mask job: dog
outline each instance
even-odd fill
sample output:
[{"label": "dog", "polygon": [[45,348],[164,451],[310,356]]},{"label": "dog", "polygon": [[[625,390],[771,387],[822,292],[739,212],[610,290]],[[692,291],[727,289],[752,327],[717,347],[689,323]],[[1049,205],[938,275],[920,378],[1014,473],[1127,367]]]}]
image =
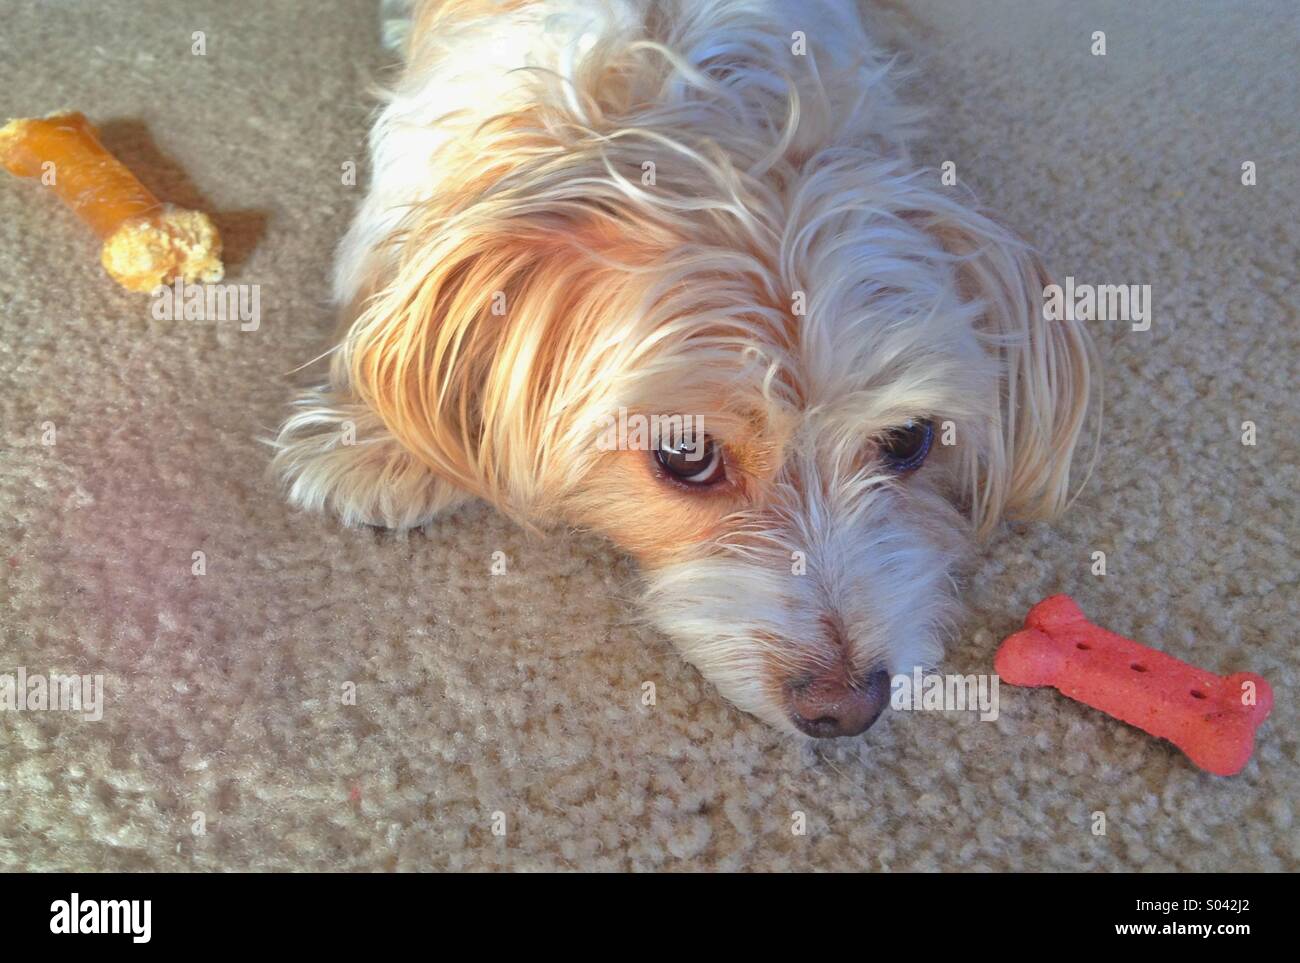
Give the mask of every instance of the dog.
[{"label": "dog", "polygon": [[[476,497],[531,529],[562,525],[603,533],[640,564],[645,614],[734,705],[781,729],[814,737],[857,736],[889,703],[891,676],[936,663],[960,613],[955,572],[974,544],[1006,517],[1051,518],[1070,500],[1070,466],[1086,420],[1096,360],[1081,323],[1044,318],[1044,270],[1028,245],[908,158],[919,114],[894,94],[894,65],[874,44],[862,11],[848,0],[438,0],[419,4],[405,26],[405,63],[370,132],[370,188],[339,248],[333,286],[346,326],[332,353],[328,383],[301,394],[275,440],[274,464],[295,506],[337,513],[345,524],[414,528]],[[654,416],[688,419],[693,429],[652,434],[649,444],[599,444],[610,424]]]}]

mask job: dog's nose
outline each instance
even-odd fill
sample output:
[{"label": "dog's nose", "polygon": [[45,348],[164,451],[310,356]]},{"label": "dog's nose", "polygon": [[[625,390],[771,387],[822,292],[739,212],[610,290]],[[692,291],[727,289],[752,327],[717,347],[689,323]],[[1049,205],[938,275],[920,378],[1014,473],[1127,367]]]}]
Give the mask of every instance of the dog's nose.
[{"label": "dog's nose", "polygon": [[858,735],[871,726],[880,715],[890,698],[890,677],[886,671],[881,670],[872,673],[856,685],[833,678],[816,678],[806,683],[793,685],[789,688],[790,714],[793,723],[806,734],[820,738],[844,737]]}]

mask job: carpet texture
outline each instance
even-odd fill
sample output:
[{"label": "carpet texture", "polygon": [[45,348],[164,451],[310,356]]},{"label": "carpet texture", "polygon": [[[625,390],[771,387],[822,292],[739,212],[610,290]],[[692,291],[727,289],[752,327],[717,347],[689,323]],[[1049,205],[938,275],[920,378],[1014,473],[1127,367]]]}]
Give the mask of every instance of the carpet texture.
[{"label": "carpet texture", "polygon": [[[34,184],[0,177],[0,673],[88,673],[106,677],[102,720],[39,710],[0,714],[0,868],[93,870],[753,869],[764,870],[1294,870],[1300,867],[1300,739],[1297,735],[1297,357],[1297,6],[1288,2],[1223,4],[923,1],[898,3],[903,44],[920,71],[912,96],[936,108],[919,161],[954,161],[959,178],[1042,250],[1055,275],[1092,283],[1150,283],[1155,307],[1150,331],[1094,324],[1107,372],[1107,424],[1097,471],[1069,515],[1057,524],[1007,527],[965,573],[970,613],[949,648],[947,670],[988,673],[996,645],[1043,595],[1068,590],[1098,623],[1219,673],[1250,668],[1273,681],[1278,703],[1243,774],[1227,780],[1200,773],[1176,749],[1046,690],[1002,689],[1000,719],[988,724],[967,713],[892,713],[860,740],[799,744],[729,707],[659,636],[633,623],[636,570],[597,538],[568,532],[532,538],[478,505],[412,535],[350,530],[288,509],[265,473],[268,451],[256,441],[282,418],[296,367],[325,347],[335,321],[326,303],[329,257],[361,189],[343,184],[343,165],[354,160],[364,184],[365,87],[383,68],[375,0],[255,1],[16,2],[7,4],[0,42],[0,115],[26,117],[75,106],[102,126],[104,138],[164,199],[213,211],[229,242],[228,282],[260,285],[261,324],[155,320],[147,295],[127,295],[104,278],[89,234]],[[1107,56],[1091,55],[1092,31],[1106,31]],[[1242,186],[1242,162],[1255,162],[1258,184]],[[1092,552],[1106,552],[1107,575],[1092,575]],[[1255,422],[1257,445],[1242,445],[1242,422]],[[642,706],[642,682],[656,683],[656,705]]]}]

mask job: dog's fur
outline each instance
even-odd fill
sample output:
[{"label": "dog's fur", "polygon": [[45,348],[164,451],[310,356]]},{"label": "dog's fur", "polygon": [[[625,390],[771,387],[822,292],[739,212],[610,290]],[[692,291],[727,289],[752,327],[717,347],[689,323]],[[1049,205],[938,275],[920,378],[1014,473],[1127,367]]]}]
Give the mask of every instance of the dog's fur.
[{"label": "dog's fur", "polygon": [[[329,384],[302,397],[279,434],[276,462],[298,506],[336,511],[347,522],[410,528],[473,496],[528,525],[569,524],[605,533],[643,565],[646,611],[694,665],[740,708],[790,730],[789,685],[818,673],[904,672],[936,661],[956,613],[953,568],[971,539],[1007,516],[1048,517],[1062,508],[1089,398],[1091,345],[1077,322],[1042,320],[1043,274],[1028,247],[910,162],[904,144],[916,117],[892,93],[888,66],[851,0],[447,0],[420,5],[406,35],[406,68],[372,129],[371,189],[340,249],[334,288],[349,325],[333,356]],[[605,451],[595,441],[608,415],[618,411],[697,414],[725,451],[727,482],[698,492],[670,482],[647,451]],[[879,442],[892,429],[916,418],[951,423],[956,444],[938,444],[920,470],[900,475],[882,461]]]}]

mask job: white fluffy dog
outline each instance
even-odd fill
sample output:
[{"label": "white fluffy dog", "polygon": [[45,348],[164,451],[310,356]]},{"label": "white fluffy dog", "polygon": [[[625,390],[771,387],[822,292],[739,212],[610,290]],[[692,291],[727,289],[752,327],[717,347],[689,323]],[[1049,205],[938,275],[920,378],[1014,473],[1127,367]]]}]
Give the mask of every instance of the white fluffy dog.
[{"label": "white fluffy dog", "polygon": [[[279,434],[276,462],[298,506],[337,511],[346,523],[414,527],[475,496],[528,526],[571,525],[604,533],[638,560],[646,574],[645,611],[695,666],[738,706],[773,724],[819,737],[861,733],[889,702],[889,676],[936,662],[957,610],[951,571],[968,543],[1008,514],[1043,518],[1062,508],[1089,398],[1091,344],[1077,322],[1042,320],[1044,277],[1030,249],[909,160],[903,141],[915,117],[892,94],[887,67],[851,0],[437,0],[418,5],[406,34],[406,66],[371,132],[371,188],[340,248],[334,290],[348,320],[326,385],[303,396]],[[704,430],[613,449],[597,440],[617,413],[698,418]]]}]

